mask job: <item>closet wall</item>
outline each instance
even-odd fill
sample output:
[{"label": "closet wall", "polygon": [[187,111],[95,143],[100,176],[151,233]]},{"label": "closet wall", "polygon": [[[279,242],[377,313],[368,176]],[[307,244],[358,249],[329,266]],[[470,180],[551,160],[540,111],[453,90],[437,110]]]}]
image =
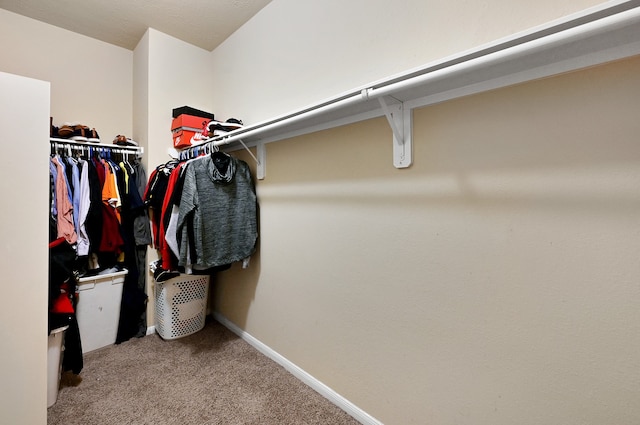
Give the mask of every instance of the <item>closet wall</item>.
[{"label": "closet wall", "polygon": [[[637,256],[640,233],[638,187],[637,111],[639,63],[638,58],[416,110],[414,166],[402,171],[391,166],[391,130],[382,118],[267,145],[267,179],[257,182],[261,208],[261,246],[247,271],[236,267],[220,275],[214,295],[218,312],[373,416],[388,424],[433,423],[449,424],[638,423],[638,330]],[[324,1],[322,7],[291,0],[275,0],[214,52],[206,53],[150,29],[134,53],[0,10],[0,51],[0,70],[51,81],[52,114],[58,119],[75,119],[95,125],[104,137],[131,132],[144,144],[149,165],[166,160],[170,109],[183,103],[213,111],[221,118],[238,117],[250,123],[300,107],[360,85],[594,5],[597,1],[479,2],[411,1],[398,8],[382,1]],[[195,80],[183,80],[187,95],[181,98],[174,78],[202,78],[197,94]],[[175,53],[198,64],[197,71],[169,59]],[[37,381],[38,371],[24,373]]]},{"label": "closet wall", "polygon": [[400,171],[391,165],[391,131],[383,118],[267,145],[268,177],[257,185],[261,211],[260,254],[249,272],[237,268],[220,276],[215,300],[221,314],[385,424],[635,424],[640,418],[638,381],[639,319],[640,179],[637,108],[640,57],[416,110],[414,120],[415,165]]},{"label": "closet wall", "polygon": [[48,205],[47,162],[50,147],[48,141],[50,115],[57,125],[64,121],[77,121],[93,126],[108,143],[117,134],[130,134],[132,130],[131,92],[132,88],[132,52],[0,9],[0,71],[25,77],[3,77],[0,92],[2,139],[5,158],[2,170],[2,196],[7,202],[0,231],[3,237],[2,253],[4,274],[3,293],[7,301],[1,310],[3,347],[2,384],[0,391],[0,409],[3,423],[46,425],[47,375]]},{"label": "closet wall", "polygon": [[396,4],[385,0],[324,0],[320,2],[289,0],[274,0],[212,52],[212,72],[215,77],[213,102],[216,113],[226,118],[239,116],[249,123],[254,123],[313,104],[340,93],[493,41],[602,3],[598,0],[574,0],[558,2],[553,0],[530,1],[494,0],[483,1],[411,0]]},{"label": "closet wall", "polygon": [[47,169],[49,147],[46,139],[48,132],[49,95],[50,85],[46,82],[0,72],[0,122],[2,133],[4,159],[0,172],[0,195],[4,201],[2,217],[0,255],[3,273],[2,284],[3,303],[0,312],[2,347],[0,398],[0,410],[3,423],[20,424],[46,424],[47,380],[48,230],[47,214],[48,202]]},{"label": "closet wall", "polygon": [[211,53],[153,29],[149,29],[134,51],[137,66],[142,64],[140,72],[136,66],[136,87],[146,87],[146,98],[139,97],[137,92],[133,100],[141,106],[137,110],[148,112],[147,121],[136,119],[135,127],[147,132],[150,148],[147,158],[151,168],[169,160],[168,149],[172,147],[171,131],[172,109],[185,105],[208,111],[212,110],[212,100],[215,96],[211,91],[211,83],[213,76],[210,64]]},{"label": "closet wall", "polygon": [[[637,107],[639,58],[453,101],[415,111],[414,122],[415,165],[403,171],[392,166],[391,132],[384,117],[267,145],[267,179],[257,182],[261,211],[260,251],[249,271],[236,268],[219,276],[215,299],[218,312],[385,424],[586,424],[638,422],[638,328],[640,224],[640,185]],[[325,2],[315,10],[310,4],[275,0],[213,53],[216,73],[216,112],[262,119],[417,64],[590,6],[588,2],[545,3],[529,2],[412,2],[401,9],[377,2]]]},{"label": "closet wall", "polygon": [[[149,29],[134,50],[134,86],[133,101],[135,114],[134,131],[148,146],[144,160],[148,176],[154,167],[169,160],[168,150],[172,147],[171,129],[172,108],[187,105],[206,111],[212,111],[211,101],[214,96],[210,89],[213,76],[210,64],[210,52],[184,42],[153,29]],[[147,276],[147,292],[149,296],[147,315],[148,326],[153,326],[155,318],[153,290],[154,282],[152,275]],[[149,248],[147,258],[149,263],[158,258],[155,249]]]},{"label": "closet wall", "polygon": [[[188,105],[205,110],[212,110],[211,80],[212,76],[210,59],[211,53],[149,28],[134,52],[0,9],[0,51],[7,53],[0,56],[0,70],[51,82],[51,114],[58,125],[65,121],[78,121],[94,127],[98,130],[104,143],[110,143],[116,134],[124,134],[137,140],[144,149],[143,162],[147,170],[169,159],[168,150],[172,145],[170,129],[172,107]],[[153,325],[153,296],[148,305],[149,324]],[[150,250],[149,262],[155,259],[155,252]],[[150,285],[147,293],[152,294]]]},{"label": "closet wall", "polygon": [[110,143],[116,134],[126,134],[130,136],[132,131],[132,52],[128,50],[105,43],[0,9],[0,70],[6,72],[51,82],[51,115],[58,126],[65,121],[76,121],[96,128],[104,142]]}]

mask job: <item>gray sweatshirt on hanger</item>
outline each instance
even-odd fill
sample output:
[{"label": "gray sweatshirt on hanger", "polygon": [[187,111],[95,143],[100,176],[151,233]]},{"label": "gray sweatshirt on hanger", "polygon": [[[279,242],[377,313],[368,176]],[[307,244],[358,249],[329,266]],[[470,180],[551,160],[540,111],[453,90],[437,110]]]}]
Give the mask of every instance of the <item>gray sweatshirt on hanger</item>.
[{"label": "gray sweatshirt on hanger", "polygon": [[254,252],[258,235],[257,222],[257,201],[254,184],[247,164],[242,160],[218,152],[216,155],[229,163],[223,170],[217,169],[211,154],[188,163],[184,172],[184,183],[177,225],[177,236],[180,243],[180,251],[179,266],[195,265],[199,268],[209,268],[221,266],[245,259]]}]

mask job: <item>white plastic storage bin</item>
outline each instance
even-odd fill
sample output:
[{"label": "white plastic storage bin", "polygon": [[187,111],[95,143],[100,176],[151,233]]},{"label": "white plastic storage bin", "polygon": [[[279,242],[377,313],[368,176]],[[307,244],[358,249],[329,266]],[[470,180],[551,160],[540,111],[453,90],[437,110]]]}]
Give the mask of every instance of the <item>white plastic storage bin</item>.
[{"label": "white plastic storage bin", "polygon": [[164,339],[170,340],[190,335],[204,328],[205,323],[209,286],[209,275],[189,275],[183,274],[175,278],[162,282],[155,282],[155,300],[156,332]]},{"label": "white plastic storage bin", "polygon": [[83,354],[115,343],[118,329],[123,285],[127,270],[118,272],[81,278],[79,279],[78,288],[79,295],[76,313]]},{"label": "white plastic storage bin", "polygon": [[51,407],[56,403],[57,399],[60,382],[64,345],[64,340],[65,332],[68,326],[63,327],[51,330],[51,331],[48,337],[48,361],[47,384],[48,391],[47,394],[47,407]]}]

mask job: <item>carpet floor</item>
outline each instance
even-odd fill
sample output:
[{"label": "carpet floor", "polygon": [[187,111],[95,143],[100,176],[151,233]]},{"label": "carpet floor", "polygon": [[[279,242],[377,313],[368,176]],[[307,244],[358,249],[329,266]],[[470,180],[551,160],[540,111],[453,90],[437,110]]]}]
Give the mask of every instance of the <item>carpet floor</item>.
[{"label": "carpet floor", "polygon": [[189,336],[165,342],[156,334],[100,349],[84,355],[84,368],[80,375],[82,381],[74,387],[63,379],[56,404],[48,409],[48,425],[144,425],[277,424],[281,425],[290,424],[359,424],[356,420],[299,380],[216,321],[210,319],[203,330]]}]

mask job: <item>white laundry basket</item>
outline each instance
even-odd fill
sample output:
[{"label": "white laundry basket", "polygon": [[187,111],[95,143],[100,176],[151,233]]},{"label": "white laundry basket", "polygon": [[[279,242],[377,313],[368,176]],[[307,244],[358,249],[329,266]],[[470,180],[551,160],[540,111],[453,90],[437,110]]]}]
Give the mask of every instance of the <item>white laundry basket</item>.
[{"label": "white laundry basket", "polygon": [[155,282],[155,313],[156,331],[163,339],[170,340],[190,335],[204,328],[205,323],[209,286],[209,275],[189,275],[183,274],[175,278],[162,282]]},{"label": "white laundry basket", "polygon": [[59,389],[64,347],[64,340],[65,332],[69,326],[64,326],[50,331],[48,338],[48,361],[47,384],[48,391],[47,394],[47,407],[51,407],[56,403]]},{"label": "white laundry basket", "polygon": [[83,354],[115,343],[118,329],[123,288],[125,277],[128,271],[124,270],[119,272],[80,278],[77,286],[79,295],[76,314],[79,328]]}]

